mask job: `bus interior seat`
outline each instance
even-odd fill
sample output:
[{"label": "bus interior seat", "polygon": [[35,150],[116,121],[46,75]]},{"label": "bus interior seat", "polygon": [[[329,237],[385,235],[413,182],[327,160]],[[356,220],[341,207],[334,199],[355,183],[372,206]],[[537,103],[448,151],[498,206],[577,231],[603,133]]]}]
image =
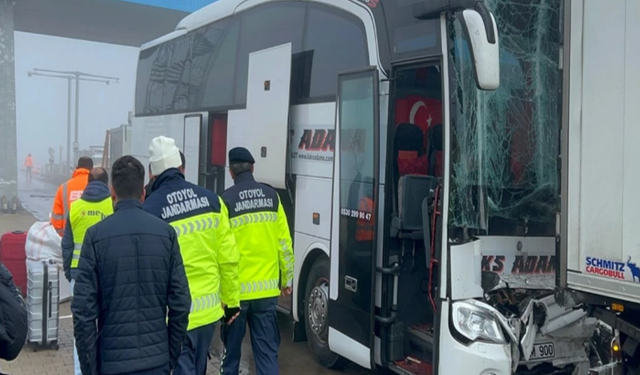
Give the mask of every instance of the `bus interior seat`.
[{"label": "bus interior seat", "polygon": [[422,204],[415,204],[418,202],[422,202],[426,199],[431,203],[435,196],[435,190],[439,183],[437,177],[422,175],[405,175],[400,178],[398,185],[398,215],[392,218],[391,227],[398,233],[398,237],[416,240],[424,240],[423,227],[424,229],[423,221]]},{"label": "bus interior seat", "polygon": [[426,161],[426,156],[423,151],[424,134],[420,128],[414,124],[408,123],[401,123],[395,128],[394,143],[394,153],[395,161],[394,165],[397,169],[398,173],[398,178],[407,174],[426,174],[427,170]]}]

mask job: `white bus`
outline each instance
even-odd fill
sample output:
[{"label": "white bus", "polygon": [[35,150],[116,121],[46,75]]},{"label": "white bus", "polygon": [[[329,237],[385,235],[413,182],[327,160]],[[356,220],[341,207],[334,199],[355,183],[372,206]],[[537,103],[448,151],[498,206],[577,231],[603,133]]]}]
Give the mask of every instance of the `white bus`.
[{"label": "white bus", "polygon": [[581,310],[565,310],[554,302],[556,213],[558,188],[557,156],[560,113],[561,2],[540,0],[515,1],[431,0],[316,0],[309,1],[221,0],[184,18],[172,33],[142,46],[138,65],[135,112],[132,129],[133,155],[147,162],[149,141],[158,134],[175,138],[186,155],[186,179],[220,193],[229,186],[227,150],[236,146],[246,146],[256,158],[255,178],[278,189],[289,218],[296,256],[293,297],[280,306],[294,318],[294,340],[307,340],[314,357],[325,367],[339,367],[347,359],[367,368],[388,368],[400,374],[528,374],[584,374],[589,364],[588,343],[596,323]]}]

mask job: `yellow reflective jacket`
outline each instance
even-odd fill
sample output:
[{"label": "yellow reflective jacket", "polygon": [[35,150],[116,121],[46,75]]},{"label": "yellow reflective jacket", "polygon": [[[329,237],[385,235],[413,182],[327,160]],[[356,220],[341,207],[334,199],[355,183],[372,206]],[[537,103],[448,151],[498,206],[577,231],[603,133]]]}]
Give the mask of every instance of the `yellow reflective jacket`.
[{"label": "yellow reflective jacket", "polygon": [[246,172],[236,176],[235,185],[224,192],[222,197],[229,210],[231,228],[235,235],[240,254],[240,299],[244,301],[279,296],[281,287],[291,286],[293,278],[293,270],[294,258],[292,247],[292,242],[286,215],[284,211],[277,192],[269,186],[256,182],[251,173]]},{"label": "yellow reflective jacket", "polygon": [[105,183],[98,181],[91,181],[87,186],[81,198],[71,204],[67,221],[65,227],[61,245],[63,253],[63,266],[67,280],[73,278],[77,268],[80,257],[82,246],[86,232],[89,228],[114,212],[109,189]]},{"label": "yellow reflective jacket", "polygon": [[216,194],[204,188],[185,181],[183,174],[176,169],[169,169],[163,173],[154,181],[151,193],[142,208],[172,225],[178,236],[178,241],[192,298],[189,319],[188,331],[218,321],[224,313],[221,303],[233,307],[239,307],[238,263],[239,257],[234,236],[230,229],[227,209]]}]

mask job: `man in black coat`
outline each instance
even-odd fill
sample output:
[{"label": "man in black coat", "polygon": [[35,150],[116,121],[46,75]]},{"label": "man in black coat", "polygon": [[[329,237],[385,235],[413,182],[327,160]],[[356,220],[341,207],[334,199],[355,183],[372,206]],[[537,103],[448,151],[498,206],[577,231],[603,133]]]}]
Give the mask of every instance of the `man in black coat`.
[{"label": "man in black coat", "polygon": [[10,361],[16,359],[25,344],[28,330],[28,325],[26,305],[18,289],[15,285],[13,278],[9,270],[0,262],[0,358]]},{"label": "man in black coat", "polygon": [[74,331],[83,375],[109,375],[113,374],[148,375],[169,375],[176,365],[186,333],[191,302],[188,284],[175,231],[170,225],[141,209],[144,184],[144,166],[132,156],[123,156],[114,163],[112,169],[112,196],[115,206],[114,214],[89,229],[86,233],[81,252],[71,307],[74,321]]}]

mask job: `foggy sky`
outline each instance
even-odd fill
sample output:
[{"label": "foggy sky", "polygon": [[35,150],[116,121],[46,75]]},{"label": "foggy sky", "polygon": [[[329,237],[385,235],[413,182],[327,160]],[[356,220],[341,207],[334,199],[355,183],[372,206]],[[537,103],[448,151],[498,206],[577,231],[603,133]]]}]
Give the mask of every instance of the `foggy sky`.
[{"label": "foggy sky", "polygon": [[[133,110],[136,68],[138,48],[129,47],[20,32],[15,32],[15,52],[18,165],[21,166],[27,154],[31,152],[38,166],[48,162],[47,147],[55,147],[56,164],[59,159],[59,147],[63,146],[63,161],[66,157],[67,109],[68,98],[67,79],[36,76],[28,77],[27,72],[35,68],[42,69],[73,71],[120,78],[119,83],[107,85],[99,82],[80,81],[79,130],[78,140],[82,151],[90,146],[104,146],[106,130],[117,127],[127,122],[128,112]],[[73,82],[71,117],[72,124],[71,133],[72,151],[73,146],[75,103],[75,82]]]}]

